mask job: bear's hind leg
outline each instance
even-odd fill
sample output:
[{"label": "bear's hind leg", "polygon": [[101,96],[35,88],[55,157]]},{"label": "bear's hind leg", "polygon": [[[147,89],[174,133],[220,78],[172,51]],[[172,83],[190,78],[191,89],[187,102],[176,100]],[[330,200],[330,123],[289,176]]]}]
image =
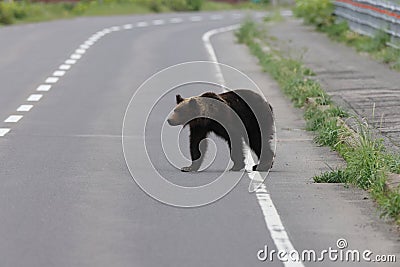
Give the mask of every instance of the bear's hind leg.
[{"label": "bear's hind leg", "polygon": [[234,171],[238,171],[242,170],[245,166],[244,161],[243,149],[243,145],[242,138],[240,137],[232,136],[231,158],[234,164],[232,168],[229,170]]},{"label": "bear's hind leg", "polygon": [[271,169],[273,165],[274,155],[274,153],[271,148],[269,143],[267,142],[264,144],[265,148],[263,148],[262,152],[259,159],[259,164],[253,166],[253,171],[267,171]]}]

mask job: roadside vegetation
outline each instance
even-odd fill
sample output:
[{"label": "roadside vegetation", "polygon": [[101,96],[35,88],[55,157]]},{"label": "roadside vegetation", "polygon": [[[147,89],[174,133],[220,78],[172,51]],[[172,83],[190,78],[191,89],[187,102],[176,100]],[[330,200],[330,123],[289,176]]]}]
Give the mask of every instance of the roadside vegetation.
[{"label": "roadside vegetation", "polygon": [[388,34],[382,31],[377,33],[376,36],[372,37],[361,35],[350,30],[347,23],[345,22],[336,23],[334,15],[333,16],[334,7],[331,0],[296,0],[296,4],[294,12],[296,16],[303,18],[306,24],[314,25],[316,29],[327,34],[333,40],[344,43],[354,48],[361,53],[367,53],[372,56],[375,60],[382,62],[389,65],[393,69],[400,71],[400,49],[393,47],[389,45],[390,37]]},{"label": "roadside vegetation", "polygon": [[[388,152],[383,145],[381,140],[377,138],[366,121],[352,116],[334,104],[318,82],[313,78],[313,71],[303,66],[300,59],[286,58],[279,50],[274,48],[274,40],[268,37],[265,24],[257,24],[251,20],[246,20],[236,33],[238,41],[247,45],[253,55],[257,57],[264,71],[268,72],[278,83],[283,91],[291,100],[295,107],[304,109],[304,116],[306,120],[306,129],[315,133],[315,140],[318,144],[330,147],[341,155],[347,164],[345,168],[324,173],[313,178],[315,182],[323,182],[352,184],[369,191],[382,209],[382,215],[391,217],[400,225],[400,190],[389,190],[385,184],[389,172],[400,173],[400,155],[394,155]],[[356,124],[353,130],[346,125],[346,120],[355,120]]]},{"label": "roadside vegetation", "polygon": [[16,23],[44,21],[49,20],[70,18],[78,16],[91,16],[114,15],[137,14],[179,11],[221,10],[238,9],[262,9],[267,7],[269,0],[264,0],[260,3],[244,2],[236,4],[232,4],[205,0],[84,0],[77,2],[69,2],[49,3],[31,2],[26,0],[7,2],[0,1],[0,24],[7,25]]}]

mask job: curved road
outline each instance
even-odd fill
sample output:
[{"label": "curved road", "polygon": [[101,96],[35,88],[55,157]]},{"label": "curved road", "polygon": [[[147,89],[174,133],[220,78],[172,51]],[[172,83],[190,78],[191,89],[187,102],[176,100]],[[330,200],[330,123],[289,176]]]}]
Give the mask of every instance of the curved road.
[{"label": "curved road", "polygon": [[[369,249],[378,254],[399,254],[400,249],[396,237],[391,236],[390,227],[381,222],[372,203],[365,199],[366,193],[339,185],[313,185],[312,176],[342,163],[333,152],[314,146],[311,136],[302,130],[304,126],[300,115],[281,94],[276,84],[263,74],[245,47],[236,44],[231,32],[217,34],[211,39],[213,48],[219,61],[238,68],[255,80],[274,107],[277,119],[278,137],[278,157],[273,171],[267,180],[268,194],[249,194],[247,174],[229,195],[214,203],[198,208],[187,209],[168,206],[149,197],[133,181],[126,165],[121,145],[121,129],[126,108],[134,92],[150,76],[167,67],[188,61],[209,60],[210,55],[201,37],[208,31],[238,23],[246,15],[242,12],[220,12],[216,13],[188,13],[77,19],[6,27],[0,29],[0,167],[0,266],[266,266],[321,266],[316,262],[283,263],[275,258],[273,262],[257,260],[257,252],[266,245],[271,251],[287,246],[298,250],[313,249],[319,252],[330,247],[336,248],[336,240],[344,237],[352,249]],[[172,180],[187,186],[201,184],[212,179],[212,171],[195,174],[183,174],[161,160],[160,171],[169,174]],[[142,159],[138,159],[141,173],[149,173]],[[201,89],[195,88],[183,96],[197,95]],[[216,147],[225,148],[223,142],[216,140]],[[174,105],[172,97],[166,104],[169,109]],[[187,139],[182,139],[183,149],[187,149]],[[365,261],[353,266],[366,266]],[[343,266],[344,262],[336,262],[335,266]],[[134,108],[140,114],[141,105]],[[268,201],[270,194],[274,204]],[[329,266],[334,264],[326,259]]]}]

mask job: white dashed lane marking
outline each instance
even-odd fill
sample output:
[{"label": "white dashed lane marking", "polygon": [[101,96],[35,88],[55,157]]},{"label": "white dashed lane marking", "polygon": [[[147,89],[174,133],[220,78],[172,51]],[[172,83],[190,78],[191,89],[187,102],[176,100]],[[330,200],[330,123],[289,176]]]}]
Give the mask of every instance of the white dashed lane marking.
[{"label": "white dashed lane marking", "polygon": [[170,21],[170,23],[181,23],[183,20],[184,19],[178,18],[171,18]]},{"label": "white dashed lane marking", "polygon": [[0,137],[1,137],[5,136],[9,131],[10,133],[10,129],[8,128],[0,128]]},{"label": "white dashed lane marking", "polygon": [[131,24],[125,24],[124,26],[123,24],[123,29],[128,30],[133,28],[133,25]]},{"label": "white dashed lane marking", "polygon": [[144,27],[148,26],[148,23],[143,21],[142,22],[138,22],[136,26],[139,27]]},{"label": "white dashed lane marking", "polygon": [[60,79],[57,77],[48,77],[45,81],[45,83],[55,83]]},{"label": "white dashed lane marking", "polygon": [[93,41],[89,41],[89,40],[85,42],[84,45],[89,46],[91,46],[95,43]]},{"label": "white dashed lane marking", "polygon": [[194,17],[190,17],[190,21],[194,22],[198,22],[202,20],[203,20],[203,18],[199,16],[192,16]]},{"label": "white dashed lane marking", "polygon": [[81,55],[79,54],[72,54],[70,58],[76,60],[81,58]]},{"label": "white dashed lane marking", "polygon": [[84,49],[78,49],[74,52],[77,54],[83,54],[87,51]]},{"label": "white dashed lane marking", "polygon": [[109,29],[112,31],[120,31],[121,28],[118,26],[114,26]]},{"label": "white dashed lane marking", "polygon": [[19,112],[27,112],[31,110],[33,106],[34,105],[22,105],[16,110]]},{"label": "white dashed lane marking", "polygon": [[72,59],[69,59],[65,61],[65,64],[72,65],[76,63],[76,60]]},{"label": "white dashed lane marking", "polygon": [[158,26],[158,25],[162,25],[166,22],[163,20],[154,20],[152,21],[153,25]]},{"label": "white dashed lane marking", "polygon": [[81,49],[86,49],[90,48],[90,45],[85,44],[83,44],[81,45],[80,46]]},{"label": "white dashed lane marking", "polygon": [[[52,84],[56,84],[63,75],[85,54],[87,49],[88,49],[100,39],[109,33],[124,30],[129,30],[137,26],[137,28],[150,26],[150,24],[156,26],[163,25],[167,22],[162,19],[157,19],[149,22],[143,21],[137,22],[135,25],[131,24],[126,24],[119,26],[114,26],[100,30],[93,34],[78,47],[70,57],[54,71],[52,75],[46,79],[44,84],[39,85],[35,90],[39,92],[47,92],[52,88]],[[27,101],[32,102],[37,102],[44,96],[41,94],[33,94],[28,97]],[[10,115],[4,122],[18,122],[23,116],[21,115]],[[17,112],[29,112],[33,107],[33,105],[22,105],[17,108]],[[181,17],[168,18],[168,22],[172,24],[181,23],[184,21]],[[194,22],[203,21],[203,16],[191,16],[188,21]],[[209,17],[210,20],[220,20],[224,18],[224,15],[216,14]],[[0,128],[0,137],[4,136],[12,129],[8,128]],[[238,13],[234,13],[231,17],[238,18],[242,17],[242,14]]]},{"label": "white dashed lane marking", "polygon": [[59,68],[61,70],[69,70],[71,67],[71,65],[63,64],[64,65],[60,65]]},{"label": "white dashed lane marking", "polygon": [[3,121],[6,123],[15,123],[19,121],[23,116],[21,115],[11,115],[5,120]]},{"label": "white dashed lane marking", "polygon": [[60,77],[64,75],[64,74],[67,72],[62,70],[58,70],[54,72],[53,75],[54,76]]},{"label": "white dashed lane marking", "polygon": [[36,90],[37,91],[49,91],[51,89],[51,85],[44,84],[39,86],[38,86]]},{"label": "white dashed lane marking", "polygon": [[29,96],[27,100],[28,101],[32,102],[36,102],[40,100],[43,96],[42,94],[33,94]]}]

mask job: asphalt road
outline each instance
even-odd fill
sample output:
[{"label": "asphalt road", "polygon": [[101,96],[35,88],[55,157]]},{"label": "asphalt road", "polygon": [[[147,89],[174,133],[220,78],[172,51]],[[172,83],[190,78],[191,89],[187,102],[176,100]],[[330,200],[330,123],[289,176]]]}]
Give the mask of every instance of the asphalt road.
[{"label": "asphalt road", "polygon": [[[0,139],[0,266],[284,266],[281,261],[260,262],[256,253],[266,245],[271,250],[290,244],[297,250],[313,249],[319,252],[330,247],[335,249],[338,238],[346,238],[350,249],[368,249],[377,254],[399,254],[399,243],[390,226],[381,221],[373,204],[364,192],[339,185],[316,185],[311,183],[313,175],[341,164],[337,156],[326,148],[317,147],[312,141],[312,136],[303,130],[304,126],[301,116],[282,95],[277,86],[258,66],[245,47],[236,44],[231,32],[216,34],[211,40],[219,61],[234,66],[255,80],[274,107],[277,122],[278,148],[274,168],[266,182],[267,193],[249,194],[247,173],[231,192],[216,202],[197,208],[179,208],[164,204],[148,196],[133,180],[125,161],[121,143],[123,118],[130,99],[146,79],[159,71],[178,63],[210,59],[201,36],[209,30],[240,23],[238,12],[192,13],[77,19],[0,28],[0,126],[4,135]],[[163,174],[171,181],[182,186],[199,186],[214,180],[226,161],[226,146],[219,140],[215,141],[218,156],[210,169],[200,173],[184,174],[169,164],[160,153],[160,144],[157,140],[159,125],[165,118],[156,115],[145,134],[149,141],[149,155],[155,157],[154,166],[147,164],[147,159],[137,156],[135,171],[150,178],[154,169]],[[151,98],[165,93],[168,88],[156,87],[133,108],[133,115],[142,113]],[[62,64],[71,66],[56,83],[45,82]],[[161,103],[159,112],[171,110],[174,104],[174,93],[169,93]],[[203,85],[182,88],[185,97],[203,92]],[[93,37],[94,43],[86,42],[94,33],[113,26],[121,26],[114,31]],[[214,70],[208,69],[203,72],[180,74],[215,77]],[[139,132],[144,126],[132,119],[129,129]],[[81,56],[75,64],[64,64],[73,53]],[[185,130],[179,142],[187,154],[187,138]],[[138,134],[131,145],[140,147],[144,137]],[[26,101],[33,93],[42,95],[39,101]],[[39,85],[53,85],[49,91],[36,91]],[[32,105],[31,111],[15,111],[22,105]],[[346,263],[326,260],[328,266],[342,266]],[[303,266],[320,266],[321,263],[303,262]],[[89,46],[81,51],[74,51],[85,43]],[[286,234],[287,240],[281,240],[278,232]],[[366,266],[364,261],[353,266]],[[168,133],[166,138],[171,141],[173,136]],[[271,198],[273,202],[265,202],[265,197]],[[230,83],[229,73],[224,73]],[[296,266],[287,262],[285,266]]]}]

